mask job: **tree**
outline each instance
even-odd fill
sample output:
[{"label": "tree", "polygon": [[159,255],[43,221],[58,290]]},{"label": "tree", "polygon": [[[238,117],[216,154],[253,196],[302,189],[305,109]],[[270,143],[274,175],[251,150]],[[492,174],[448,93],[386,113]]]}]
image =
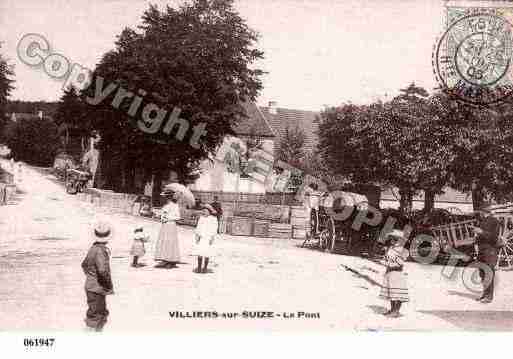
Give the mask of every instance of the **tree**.
[{"label": "tree", "polygon": [[424,88],[417,86],[413,82],[405,88],[399,90],[402,93],[395,98],[396,101],[404,101],[411,104],[416,103],[420,103],[423,99],[428,98],[429,94]]},{"label": "tree", "polygon": [[434,190],[443,186],[448,179],[448,167],[453,159],[453,152],[447,138],[450,132],[445,125],[442,118],[433,115],[433,106],[425,97],[426,91],[413,85],[401,91],[404,93],[387,103],[378,102],[367,106],[358,106],[349,104],[327,110],[321,114],[323,118],[319,126],[320,141],[319,150],[326,163],[334,172],[348,178],[352,183],[398,187],[400,192],[400,209],[404,212],[411,212],[413,196],[423,189]]},{"label": "tree", "polygon": [[[319,136],[318,150],[326,165],[333,172],[347,177],[349,181],[357,183],[368,183],[377,182],[383,175],[380,171],[382,161],[372,154],[379,153],[379,147],[375,149],[371,148],[374,144],[370,143],[366,144],[366,137],[370,137],[371,126],[368,131],[365,127],[366,119],[372,117],[373,106],[359,106],[352,104],[346,104],[341,106],[326,109],[321,115],[318,132]],[[382,106],[382,104],[377,104],[374,106]]]},{"label": "tree", "polygon": [[305,155],[304,149],[305,141],[306,137],[304,131],[297,126],[295,127],[287,126],[285,130],[285,135],[281,138],[277,152],[277,159],[285,162],[297,168],[302,161]]},{"label": "tree", "polygon": [[70,151],[70,140],[70,136],[80,139],[80,152],[83,153],[86,149],[85,139],[90,132],[90,124],[85,115],[84,103],[74,87],[69,88],[65,89],[63,94],[59,101],[57,109],[54,116],[55,122],[61,131],[61,135],[64,135],[64,149],[66,152]]},{"label": "tree", "polygon": [[[13,84],[14,80],[11,77],[15,75],[12,68],[0,53],[0,142],[5,141],[4,135],[4,131],[8,120],[6,117],[8,99],[10,94],[13,89]],[[1,47],[1,41],[0,43],[0,49]]]},{"label": "tree", "polygon": [[501,202],[513,200],[513,107],[510,102],[494,109],[474,107],[459,102],[444,93],[438,92],[427,98],[423,97],[426,93],[411,84],[403,93],[388,103],[376,103],[365,106],[346,105],[324,111],[319,128],[319,151],[328,168],[337,174],[346,176],[354,183],[371,183],[399,188],[401,197],[401,209],[406,212],[410,211],[412,196],[422,190],[426,193],[424,210],[428,212],[433,208],[435,194],[442,192],[444,187],[450,186],[461,191],[472,193],[474,208],[479,208],[487,198]]},{"label": "tree", "polygon": [[60,99],[57,109],[54,115],[55,124],[60,125],[66,123],[75,126],[82,126],[84,120],[83,118],[84,114],[83,107],[83,103],[74,87],[69,88],[65,89],[63,94]]},{"label": "tree", "polygon": [[12,151],[16,159],[38,166],[52,166],[59,145],[58,132],[57,127],[54,122],[46,117],[42,119],[36,116],[32,116],[34,117],[21,119],[15,122],[6,141],[8,146]]},{"label": "tree", "polygon": [[[420,163],[440,159],[435,153],[429,153],[429,149],[433,149],[430,143],[426,144],[426,140],[431,141],[431,137],[428,132],[434,129],[432,119],[430,116],[426,99],[429,95],[425,89],[417,86],[413,82],[408,86],[400,90],[401,94],[394,98],[391,102],[391,106],[397,107],[398,113],[408,117],[406,129],[411,136],[409,143],[414,146],[425,147],[426,151],[411,148],[416,153],[415,159],[410,157],[410,161]],[[407,212],[412,211],[412,203],[414,194],[418,191],[418,184],[416,185],[412,182],[399,187],[400,201],[400,209]],[[437,164],[442,164],[441,160],[437,163],[433,161],[424,169],[432,173],[429,174],[437,173]],[[433,191],[427,186],[429,190],[425,190],[427,199],[434,198]],[[419,182],[428,178],[425,173],[422,178],[418,178]],[[418,157],[423,155],[427,155],[423,158]],[[432,170],[427,170],[428,166]],[[408,171],[412,174],[412,171]]]},{"label": "tree", "polygon": [[479,208],[487,200],[505,201],[511,199],[513,179],[513,126],[511,121],[513,117],[513,109],[511,104],[507,103],[500,107],[493,110],[482,108],[466,108],[466,121],[457,123],[457,134],[454,138],[455,143],[456,157],[451,166],[451,185],[460,190],[472,193],[472,197],[474,208]]},{"label": "tree", "polygon": [[[226,135],[233,134],[232,127],[245,113],[241,105],[242,101],[253,101],[262,86],[260,77],[264,72],[251,66],[254,61],[263,58],[263,53],[254,47],[258,37],[233,8],[233,0],[194,0],[175,9],[168,6],[162,12],[154,5],[144,12],[138,31],[126,27],[118,38],[115,49],[105,54],[95,70],[93,82],[100,76],[105,79],[104,86],[112,82],[134,93],[144,89],[144,102],[134,116],[127,115],[131,101],[123,101],[117,110],[110,105],[115,91],[99,105],[87,107],[87,116],[92,119],[92,128],[99,131],[101,137],[100,148],[103,164],[109,164],[103,173],[107,174],[107,187],[130,190],[134,168],[142,168],[155,174],[158,183],[167,170],[173,168],[183,181],[198,165],[202,160],[213,154]],[[181,109],[180,117],[187,120],[190,128],[205,122],[207,133],[201,139],[201,146],[193,147],[189,143],[193,131],[188,131],[184,138],[176,139],[176,130],[166,135],[161,132],[151,136],[134,126],[141,117],[142,108],[150,102],[170,112],[175,108]],[[95,93],[91,86],[83,96],[91,96]]]}]

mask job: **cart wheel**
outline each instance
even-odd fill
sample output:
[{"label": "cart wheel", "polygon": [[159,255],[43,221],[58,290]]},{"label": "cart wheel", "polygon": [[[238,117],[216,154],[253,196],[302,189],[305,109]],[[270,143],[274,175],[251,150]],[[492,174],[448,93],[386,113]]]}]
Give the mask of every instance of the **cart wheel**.
[{"label": "cart wheel", "polygon": [[68,182],[66,185],[66,192],[70,194],[76,194],[77,192],[77,190],[75,184],[72,182]]},{"label": "cart wheel", "polygon": [[325,250],[328,248],[328,238],[329,234],[327,229],[325,228],[324,228],[320,231],[319,236],[319,245],[320,249],[324,251]]},{"label": "cart wheel", "polygon": [[501,270],[513,270],[513,231],[507,231],[503,234],[506,238],[506,244],[498,250],[498,256],[498,261],[497,259],[496,269]]},{"label": "cart wheel", "polygon": [[331,253],[334,253],[335,249],[336,239],[336,235],[335,224],[333,218],[330,217],[326,224],[327,228],[326,229],[326,250]]},{"label": "cart wheel", "polygon": [[318,217],[318,213],[313,210],[311,210],[310,215],[310,235],[312,238],[316,238],[314,237],[320,233],[317,233],[318,229],[319,231]]}]

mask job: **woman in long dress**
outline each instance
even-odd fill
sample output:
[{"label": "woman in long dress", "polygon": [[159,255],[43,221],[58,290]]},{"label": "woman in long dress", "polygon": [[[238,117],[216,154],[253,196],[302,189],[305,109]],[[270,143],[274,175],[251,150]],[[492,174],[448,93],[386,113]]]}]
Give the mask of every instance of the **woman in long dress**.
[{"label": "woman in long dress", "polygon": [[180,219],[180,212],[176,197],[173,192],[164,192],[162,195],[166,197],[167,202],[162,209],[161,220],[162,224],[160,230],[158,239],[155,246],[155,260],[161,262],[158,267],[172,268],[176,266],[176,264],[180,262],[180,250],[178,238],[176,221]]}]

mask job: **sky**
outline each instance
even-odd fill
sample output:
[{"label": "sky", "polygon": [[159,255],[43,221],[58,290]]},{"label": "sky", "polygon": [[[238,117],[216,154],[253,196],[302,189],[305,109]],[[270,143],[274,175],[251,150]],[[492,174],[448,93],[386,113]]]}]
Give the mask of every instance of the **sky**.
[{"label": "sky", "polygon": [[[261,34],[257,45],[265,54],[265,59],[254,65],[268,72],[263,78],[263,88],[257,102],[265,106],[270,101],[276,101],[279,107],[318,111],[326,105],[333,106],[349,102],[360,104],[393,97],[403,88],[413,81],[431,92],[436,85],[431,62],[433,46],[443,29],[444,0],[236,0],[235,7],[252,28]],[[141,15],[151,2],[160,6],[175,5],[181,1],[151,0],[0,0],[0,53],[14,65],[16,84],[10,99],[57,101],[62,94],[62,82],[51,79],[42,69],[28,66],[17,58],[16,45],[26,33],[40,33],[49,41],[53,52],[62,54],[74,63],[93,69],[103,54],[113,48],[116,37],[124,27],[134,27],[139,24]]]}]

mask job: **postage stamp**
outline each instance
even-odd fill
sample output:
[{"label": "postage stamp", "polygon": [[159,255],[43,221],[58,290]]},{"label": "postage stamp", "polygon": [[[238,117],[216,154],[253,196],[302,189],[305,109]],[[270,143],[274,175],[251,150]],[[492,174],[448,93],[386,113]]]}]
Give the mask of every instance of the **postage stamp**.
[{"label": "postage stamp", "polygon": [[447,28],[435,45],[433,56],[433,65],[437,80],[444,91],[467,103],[475,105],[487,105],[498,104],[510,97],[513,91],[513,75],[511,66],[512,48],[512,38],[511,9],[472,8],[452,19]]}]

